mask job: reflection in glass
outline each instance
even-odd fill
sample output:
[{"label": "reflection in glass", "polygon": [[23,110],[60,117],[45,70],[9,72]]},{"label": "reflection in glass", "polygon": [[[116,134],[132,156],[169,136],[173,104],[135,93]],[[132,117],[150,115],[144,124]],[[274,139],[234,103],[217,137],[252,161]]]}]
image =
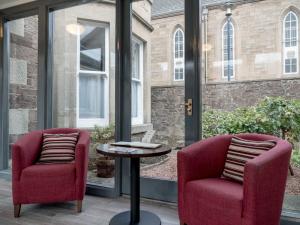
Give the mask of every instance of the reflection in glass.
[{"label": "reflection in glass", "polygon": [[97,25],[84,23],[83,21],[79,21],[84,28],[83,32],[80,36],[80,70],[97,71],[105,71],[105,28],[96,26]]}]

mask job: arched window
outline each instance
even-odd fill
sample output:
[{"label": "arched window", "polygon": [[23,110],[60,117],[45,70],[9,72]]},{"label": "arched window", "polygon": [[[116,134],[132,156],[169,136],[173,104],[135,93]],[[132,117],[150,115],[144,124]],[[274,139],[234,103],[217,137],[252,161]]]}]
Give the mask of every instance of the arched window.
[{"label": "arched window", "polygon": [[184,33],[182,29],[179,28],[175,31],[174,36],[174,79],[175,81],[184,80]]},{"label": "arched window", "polygon": [[224,25],[222,31],[223,35],[223,78],[228,78],[229,81],[230,79],[230,78],[234,77],[234,27],[232,22],[230,21],[226,21],[226,22]]},{"label": "arched window", "polygon": [[284,19],[283,23],[283,27],[284,33],[283,31],[284,38],[283,36],[284,42],[283,40],[284,58],[284,72],[285,74],[289,74],[298,73],[298,18],[296,14],[294,12],[290,11],[291,12],[288,12]]}]

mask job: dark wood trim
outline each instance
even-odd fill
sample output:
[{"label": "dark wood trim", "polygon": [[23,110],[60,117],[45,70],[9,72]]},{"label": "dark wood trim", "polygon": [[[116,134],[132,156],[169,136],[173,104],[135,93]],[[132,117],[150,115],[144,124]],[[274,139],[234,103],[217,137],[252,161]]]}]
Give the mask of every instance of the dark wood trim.
[{"label": "dark wood trim", "polygon": [[128,96],[131,96],[131,46],[132,30],[131,26],[132,16],[131,0],[117,0],[116,5],[116,15],[118,15],[116,19],[116,70],[115,79],[116,85],[115,87],[116,91],[115,95],[116,115],[115,121],[116,125],[116,141],[131,141],[131,98]]},{"label": "dark wood trim", "polygon": [[46,129],[46,120],[48,112],[47,113],[46,107],[48,99],[47,98],[47,78],[48,58],[48,39],[49,35],[48,30],[48,23],[49,19],[48,8],[44,5],[39,6],[38,21],[38,88],[37,109],[37,113],[38,129]]},{"label": "dark wood trim", "polygon": [[[131,0],[116,0],[116,57],[115,62],[116,62],[115,85],[115,107],[116,113],[115,117],[116,131],[116,141],[131,141],[131,73],[131,53],[132,25],[131,27],[132,19],[132,9]],[[123,179],[129,172],[129,159],[120,159],[120,173],[118,174],[120,177],[119,182],[120,180],[119,187],[120,193],[123,192],[122,188],[124,183],[128,182],[128,179]]]},{"label": "dark wood trim", "polygon": [[9,48],[9,34],[8,25],[5,20],[6,19],[1,15],[0,22],[0,53],[1,51],[0,58],[0,95],[1,93],[0,102],[1,107],[0,120],[0,169],[7,169],[8,167],[9,140],[8,139],[8,123],[9,93],[9,81],[8,77],[9,73],[8,59],[9,58],[5,57],[10,55]]},{"label": "dark wood trim", "polygon": [[54,13],[49,11],[48,14],[48,20],[47,39],[45,44],[47,49],[46,56],[47,56],[46,79],[45,77],[47,87],[45,93],[46,102],[45,109],[46,110],[45,117],[46,115],[45,122],[45,128],[52,128],[53,126],[53,28],[54,24],[53,23],[53,19]]},{"label": "dark wood trim", "polygon": [[187,115],[187,110],[185,110],[185,146],[189,145],[201,139],[202,133],[201,123],[202,117],[202,109],[201,86],[202,84],[201,79],[202,75],[201,66],[201,23],[200,19],[201,17],[200,4],[199,0],[185,0],[185,102],[192,98],[193,104],[192,116]]}]

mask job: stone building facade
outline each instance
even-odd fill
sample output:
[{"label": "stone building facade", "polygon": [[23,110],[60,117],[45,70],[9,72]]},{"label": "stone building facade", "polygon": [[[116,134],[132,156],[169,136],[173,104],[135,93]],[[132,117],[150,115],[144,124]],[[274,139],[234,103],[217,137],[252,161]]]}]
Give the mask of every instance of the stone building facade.
[{"label": "stone building facade", "polygon": [[[93,128],[94,125],[105,126],[114,122],[115,118],[115,21],[116,17],[115,12],[115,5],[114,1],[107,1],[104,3],[90,3],[61,10],[54,12],[53,64],[54,84],[53,86],[55,95],[53,100],[54,114],[54,127],[74,127]],[[80,123],[78,118],[79,112],[78,108],[79,90],[78,84],[79,82],[78,77],[80,74],[78,67],[79,62],[78,49],[83,47],[78,46],[79,39],[78,35],[66,31],[66,27],[71,24],[78,24],[78,21],[83,24],[87,23],[93,25],[98,23],[106,29],[105,50],[105,58],[107,69],[105,69],[106,91],[104,100],[108,110],[105,110],[106,118],[104,122]],[[152,26],[150,26],[152,1],[148,1],[137,2],[133,3],[133,18],[132,22],[133,36],[134,40],[139,43],[143,55],[139,55],[140,62],[138,66],[141,70],[140,79],[142,83],[139,94],[141,98],[137,104],[142,105],[142,118],[138,123],[134,123],[133,131],[142,132],[152,128],[151,124],[151,85],[151,69],[150,65],[151,55],[151,38]]]},{"label": "stone building facade", "polygon": [[37,89],[38,81],[37,75],[38,51],[38,37],[37,33],[38,25],[38,16],[33,16],[25,19],[21,19],[9,22],[10,42],[9,79],[9,143],[13,143],[23,134],[33,130],[37,129],[37,97],[38,87]]},{"label": "stone building facade", "polygon": [[[226,13],[226,2],[232,2],[230,7],[232,12],[231,19],[234,31],[233,50],[233,58],[234,76],[230,80],[235,81],[300,77],[299,70],[295,73],[287,74],[284,70],[284,21],[285,17],[290,11],[296,14],[300,19],[300,2],[296,0],[248,0],[243,2],[232,0],[233,1],[217,0],[209,1],[203,0],[203,6],[207,9],[203,11],[202,25],[203,53],[203,77],[205,82],[227,82],[227,78],[224,74],[224,65],[226,62],[223,57],[224,53],[224,26],[227,20]],[[184,29],[184,0],[164,0],[162,1],[154,1],[152,17],[152,23],[154,30],[152,37],[152,86],[183,85],[183,81],[174,81],[174,33],[178,27]],[[298,21],[296,29],[300,30],[300,24]],[[296,50],[298,60],[300,51]],[[299,69],[300,63],[300,59],[297,63]]]},{"label": "stone building facade", "polygon": [[[92,129],[94,125],[105,126],[114,122],[115,112],[115,1],[107,1],[100,3],[89,3],[53,12],[53,64],[52,68],[53,74],[53,127],[78,127]],[[13,143],[23,134],[37,129],[38,69],[38,17],[37,15],[8,22],[10,34],[9,103],[9,133],[10,143]],[[107,102],[107,120],[105,124],[98,123],[88,125],[82,124],[78,125],[78,84],[79,50],[80,46],[78,33],[77,35],[76,31],[79,20],[89,23],[104,26],[107,32],[105,41],[107,50],[106,58],[108,63],[107,75],[107,92],[105,97]],[[151,33],[153,29],[151,25],[151,16],[152,0],[133,3],[133,18],[132,23],[134,40],[138,42],[142,50],[139,56],[140,60],[138,66],[143,68],[140,75],[141,84],[139,94],[141,99],[138,103],[142,105],[142,120],[134,124],[133,129],[133,133],[139,137],[148,130],[152,129],[151,120],[151,55]]]},{"label": "stone building facade", "polygon": [[[202,89],[203,109],[211,108],[230,111],[236,108],[253,105],[266,96],[282,96],[288,98],[300,99],[299,91],[300,87],[300,76],[299,72],[300,62],[300,44],[299,40],[300,28],[300,1],[294,0],[254,0],[240,1],[230,0],[231,4],[226,6],[226,0],[203,0],[202,35],[202,65],[203,85]],[[152,121],[156,135],[156,140],[175,146],[180,146],[184,138],[184,81],[174,81],[174,65],[175,46],[174,34],[179,26],[184,32],[184,0],[153,0],[152,24],[154,28],[152,35]],[[224,76],[224,67],[226,63],[224,54],[225,32],[227,22],[226,11],[229,7],[231,11],[230,21],[233,27],[232,47],[234,76],[228,81],[228,77]],[[297,71],[292,73],[285,73],[285,61],[292,52],[292,58],[297,58]],[[291,44],[297,47],[286,48],[285,26],[292,26],[289,36],[296,35],[292,32],[297,32],[297,39]],[[287,21],[289,15],[294,18]]]}]

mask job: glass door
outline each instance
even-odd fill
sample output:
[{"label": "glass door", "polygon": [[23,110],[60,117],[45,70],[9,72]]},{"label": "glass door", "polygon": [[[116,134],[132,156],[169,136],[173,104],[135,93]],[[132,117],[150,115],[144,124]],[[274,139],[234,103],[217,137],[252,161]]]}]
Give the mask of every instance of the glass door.
[{"label": "glass door", "polygon": [[211,136],[229,133],[262,133],[271,134],[287,140],[293,145],[293,149],[288,176],[283,207],[283,216],[289,218],[295,217],[300,218],[300,159],[299,131],[300,97],[299,93],[300,85],[299,34],[300,30],[299,21],[300,2],[296,1],[284,0],[280,1],[272,0],[264,0],[250,3],[245,1],[229,4],[205,2],[202,10],[203,44],[203,72],[204,76],[203,87],[203,137],[207,138]]},{"label": "glass door", "polygon": [[[172,7],[164,1],[152,1],[143,0],[132,3],[132,11],[133,15],[132,22],[132,58],[131,115],[131,140],[149,143],[160,143],[168,146],[172,149],[171,153],[159,157],[143,158],[140,160],[141,174],[141,196],[143,197],[173,202],[177,200],[177,152],[181,150],[189,141],[185,131],[187,125],[191,126],[187,119],[190,115],[186,109],[185,104],[187,100],[186,91],[186,85],[191,77],[186,77],[185,71],[185,24],[184,1],[176,1],[176,7]],[[129,162],[125,161],[125,168],[123,168],[123,193],[129,193]],[[197,114],[198,109],[194,108],[193,113]]]},{"label": "glass door", "polygon": [[5,161],[2,169],[7,169],[6,172],[10,173],[12,162],[12,158],[11,145],[17,141],[24,134],[34,130],[38,129],[38,103],[39,89],[38,85],[39,81],[38,74],[38,16],[37,15],[6,21],[4,25],[4,61],[4,83],[3,96],[8,96],[2,103],[2,118],[4,122],[3,143],[6,163]]},{"label": "glass door", "polygon": [[96,1],[89,3],[57,10],[51,12],[53,33],[52,42],[53,51],[52,56],[53,92],[52,96],[53,102],[53,127],[66,127],[83,129],[88,131],[91,136],[91,144],[89,154],[88,177],[88,192],[100,195],[111,196],[117,195],[116,189],[118,180],[118,163],[115,159],[98,154],[96,148],[98,144],[114,142],[115,138],[115,45],[115,16],[116,10],[115,5],[110,2],[102,1]]}]

